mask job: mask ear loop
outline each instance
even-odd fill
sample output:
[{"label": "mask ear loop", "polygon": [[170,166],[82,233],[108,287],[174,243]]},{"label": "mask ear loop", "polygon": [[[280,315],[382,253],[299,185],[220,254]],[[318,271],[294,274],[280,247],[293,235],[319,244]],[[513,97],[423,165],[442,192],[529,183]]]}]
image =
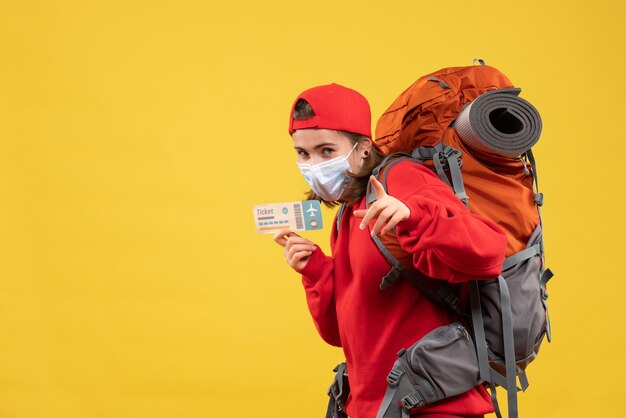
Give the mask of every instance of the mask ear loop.
[{"label": "mask ear loop", "polygon": [[346,156],[347,159],[353,151],[354,151],[357,146],[358,146],[359,142],[356,142],[351,150]]}]

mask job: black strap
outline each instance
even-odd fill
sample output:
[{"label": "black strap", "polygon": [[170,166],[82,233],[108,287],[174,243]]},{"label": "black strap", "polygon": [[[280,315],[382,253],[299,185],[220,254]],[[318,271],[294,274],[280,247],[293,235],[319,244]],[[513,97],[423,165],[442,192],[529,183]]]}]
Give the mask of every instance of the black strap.
[{"label": "black strap", "polygon": [[329,401],[326,414],[326,418],[348,418],[344,410],[346,401],[350,390],[347,378],[347,370],[346,363],[341,363],[332,370],[336,373],[333,381],[328,391]]},{"label": "black strap", "polygon": [[461,302],[456,290],[452,285],[445,281],[431,278],[418,271],[415,270],[409,273],[408,271],[404,273],[404,277],[414,286],[420,290],[420,292],[432,302],[449,310],[461,317],[467,316],[467,313],[462,310]]}]

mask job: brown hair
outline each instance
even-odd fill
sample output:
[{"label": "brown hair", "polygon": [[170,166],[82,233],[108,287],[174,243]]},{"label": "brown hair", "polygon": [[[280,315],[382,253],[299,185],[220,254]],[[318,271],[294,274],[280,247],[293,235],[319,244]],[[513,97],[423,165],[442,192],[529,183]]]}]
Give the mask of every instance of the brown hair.
[{"label": "brown hair", "polygon": [[[329,202],[324,200],[311,190],[307,194],[307,199],[320,201],[325,205],[329,207],[333,207],[343,203],[351,205],[358,201],[365,195],[370,176],[374,168],[380,164],[385,157],[376,147],[372,147],[368,155],[362,159],[362,165],[357,173],[347,172],[348,179],[344,187],[344,192],[340,200]],[[313,109],[307,101],[303,99],[299,99],[294,107],[293,116],[293,120],[305,120],[315,116]],[[344,131],[335,131],[345,136],[351,141],[353,145],[363,141],[370,141],[370,138],[362,135]]]}]

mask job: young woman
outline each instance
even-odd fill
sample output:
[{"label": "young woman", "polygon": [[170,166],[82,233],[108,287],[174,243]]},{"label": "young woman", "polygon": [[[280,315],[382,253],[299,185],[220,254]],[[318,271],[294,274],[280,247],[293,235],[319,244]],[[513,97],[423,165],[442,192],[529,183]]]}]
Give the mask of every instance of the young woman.
[{"label": "young woman", "polygon": [[[430,277],[457,283],[480,279],[490,279],[498,275],[504,258],[506,239],[502,231],[490,221],[470,213],[445,184],[427,168],[409,161],[399,162],[388,171],[387,193],[371,173],[384,157],[371,140],[371,120],[369,104],[359,92],[334,84],[311,88],[297,97],[290,114],[289,127],[301,172],[311,187],[310,198],[317,198],[327,205],[346,204],[338,228],[332,227],[331,240],[332,256],[325,255],[314,243],[286,229],[277,233],[273,239],[283,247],[286,261],[296,272],[301,273],[309,309],[321,337],[329,344],[344,348],[351,393],[345,410],[351,418],[375,418],[387,386],[386,379],[400,349],[409,347],[430,331],[456,319],[447,310],[431,302],[406,280],[399,280],[385,292],[379,289],[381,278],[389,272],[389,265],[369,235],[377,234],[396,243],[402,259]],[[465,393],[415,410],[412,417],[479,417],[493,411],[489,395],[481,385]],[[365,210],[365,194],[368,181],[376,191],[377,201]]]}]

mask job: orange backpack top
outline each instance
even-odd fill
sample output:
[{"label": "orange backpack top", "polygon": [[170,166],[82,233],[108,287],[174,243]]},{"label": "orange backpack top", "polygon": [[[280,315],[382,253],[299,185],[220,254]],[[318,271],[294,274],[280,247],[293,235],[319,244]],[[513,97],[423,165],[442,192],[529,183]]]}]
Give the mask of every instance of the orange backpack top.
[{"label": "orange backpack top", "polygon": [[[496,69],[486,65],[447,68],[421,77],[399,96],[379,119],[376,128],[376,143],[385,153],[410,152],[419,147],[432,147],[441,142],[462,152],[462,173],[470,209],[474,212],[492,220],[505,230],[508,238],[507,257],[525,248],[529,238],[540,221],[533,185],[533,177],[529,175],[530,164],[524,161],[468,148],[461,140],[456,129],[450,126],[465,106],[486,92],[501,89],[512,89],[513,85],[506,76]],[[424,163],[434,169],[432,160]]]}]

